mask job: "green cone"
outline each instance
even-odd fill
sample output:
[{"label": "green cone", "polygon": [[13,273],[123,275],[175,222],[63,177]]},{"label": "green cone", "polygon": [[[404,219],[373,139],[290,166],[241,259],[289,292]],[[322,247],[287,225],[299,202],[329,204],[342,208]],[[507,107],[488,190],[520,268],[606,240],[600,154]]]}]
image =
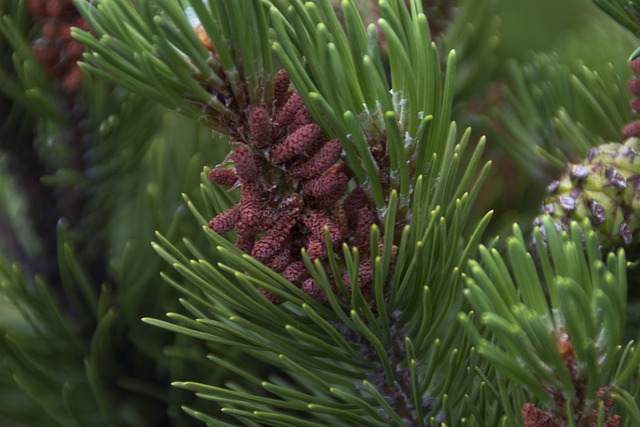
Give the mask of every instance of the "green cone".
[{"label": "green cone", "polygon": [[[583,163],[570,164],[566,167],[560,179],[551,183],[548,188],[549,194],[542,204],[542,213],[551,215],[559,226],[566,229],[571,220],[582,221],[587,217],[599,235],[600,242],[606,248],[630,247],[634,241],[640,228],[639,210],[640,206],[640,138],[628,138],[624,144],[610,143],[591,149]],[[540,226],[540,218],[536,218],[533,225]]]}]

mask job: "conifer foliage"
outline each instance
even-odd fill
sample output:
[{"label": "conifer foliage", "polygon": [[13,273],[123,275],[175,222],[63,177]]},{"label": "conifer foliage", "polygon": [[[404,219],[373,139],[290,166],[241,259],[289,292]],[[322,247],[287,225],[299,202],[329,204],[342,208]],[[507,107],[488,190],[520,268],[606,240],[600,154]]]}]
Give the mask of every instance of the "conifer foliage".
[{"label": "conifer foliage", "polygon": [[[583,66],[575,76],[551,54],[534,56],[530,64],[511,63],[500,114],[478,109],[476,97],[492,92],[498,22],[493,16],[498,1],[344,0],[38,0],[0,1],[0,90],[3,114],[0,166],[12,174],[0,199],[0,234],[12,230],[0,257],[0,303],[10,314],[1,323],[0,422],[22,425],[233,426],[633,426],[639,419],[640,355],[625,317],[634,295],[627,292],[629,262],[623,250],[636,248],[638,230],[638,132],[630,114],[623,79],[612,69],[603,77]],[[523,211],[506,240],[486,235],[494,211],[485,209],[492,184],[485,139],[466,127],[466,121],[492,133],[522,174],[545,182],[539,167],[565,171],[551,184],[530,236],[525,235],[532,213]],[[601,0],[598,4],[628,29],[640,28],[635,6]],[[613,134],[626,142],[601,144]],[[15,165],[33,164],[29,174]],[[637,96],[636,79],[627,88]],[[595,116],[588,127],[578,121]]]}]

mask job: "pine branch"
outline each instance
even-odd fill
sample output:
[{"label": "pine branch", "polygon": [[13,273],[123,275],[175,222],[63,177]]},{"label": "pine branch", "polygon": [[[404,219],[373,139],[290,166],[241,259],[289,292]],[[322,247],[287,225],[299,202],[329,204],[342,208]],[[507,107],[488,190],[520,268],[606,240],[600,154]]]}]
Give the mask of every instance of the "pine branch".
[{"label": "pine branch", "polygon": [[618,140],[622,127],[633,118],[628,107],[629,96],[622,78],[610,65],[605,73],[601,74],[591,70],[582,65],[569,66],[562,64],[556,54],[536,54],[528,64],[509,63],[512,84],[502,88],[506,103],[497,113],[497,119],[494,125],[493,140],[517,162],[521,168],[533,176],[538,176],[548,165],[559,171],[569,161],[586,155],[589,149],[610,140]]},{"label": "pine branch", "polygon": [[[29,279],[8,262],[0,262],[3,293],[20,312],[20,327],[4,322],[0,347],[16,385],[31,398],[5,413],[32,422],[31,410],[60,425],[147,424],[279,426],[363,425],[367,426],[506,425],[628,425],[638,418],[638,351],[624,337],[627,265],[622,251],[602,259],[594,230],[567,221],[571,234],[558,233],[548,217],[535,233],[535,253],[531,252],[517,226],[502,255],[491,245],[478,247],[493,213],[478,212],[477,196],[491,166],[483,161],[484,137],[477,143],[452,120],[453,105],[483,85],[493,65],[497,22],[489,19],[493,2],[465,2],[438,46],[432,41],[423,1],[381,0],[372,17],[363,17],[354,0],[305,2],[298,0],[147,0],[128,2],[73,0],[88,26],[72,30],[74,41],[59,42],[43,24],[68,25],[58,14],[72,2],[35,0],[28,4],[37,27],[23,18],[24,1],[2,18],[0,53],[11,51],[13,72],[0,71],[1,90],[52,144],[28,144],[29,152],[43,167],[42,183],[66,193],[60,211],[73,213],[56,228],[56,283]],[[619,77],[555,65],[552,58],[539,58],[528,68],[514,65],[509,108],[501,118],[509,123],[507,147],[529,170],[550,163],[559,168],[574,152],[583,154],[627,119],[625,94],[607,87]],[[86,46],[81,81],[75,63],[58,73],[57,57],[41,47],[62,46],[72,59],[79,40]],[[608,195],[624,185],[614,169],[605,187]],[[204,231],[193,236],[185,205]],[[565,185],[590,181],[572,170]],[[157,103],[189,117],[187,122],[158,108]],[[52,289],[57,283],[68,303],[60,304]],[[157,228],[153,249],[143,244]],[[631,195],[617,193],[626,204],[634,205]],[[0,374],[0,393],[9,381]],[[455,44],[461,52],[441,53]],[[466,57],[458,74],[455,62]],[[158,272],[167,286],[158,288]]]},{"label": "pine branch", "polygon": [[[267,101],[272,89],[269,84],[272,73],[271,53],[268,46],[267,17],[259,1],[243,0],[242,9],[245,14],[239,15],[241,9],[224,2],[212,2],[208,7],[199,1],[177,2],[163,1],[142,3],[135,9],[133,5],[99,1],[90,4],[80,0],[76,4],[93,29],[91,33],[77,29],[73,31],[74,37],[92,49],[92,53],[85,55],[85,62],[81,67],[132,91],[191,117],[214,129],[233,136],[242,136],[247,107]],[[248,34],[242,30],[248,21],[257,30]],[[130,26],[124,27],[121,22],[130,22]]]},{"label": "pine branch", "polygon": [[[48,412],[61,425],[103,425],[106,419],[115,424],[140,425],[133,415],[156,425],[167,422],[166,409],[189,400],[183,393],[167,391],[167,377],[169,368],[176,374],[190,365],[189,373],[212,371],[209,365],[196,370],[192,360],[186,358],[183,351],[173,351],[174,358],[170,363],[162,359],[162,348],[174,342],[173,336],[159,330],[150,330],[139,322],[142,313],[161,313],[173,304],[175,297],[168,288],[157,289],[157,275],[163,265],[146,244],[154,229],[166,230],[173,242],[183,233],[184,209],[164,209],[178,205],[174,195],[157,192],[157,186],[179,189],[194,187],[194,174],[181,174],[185,165],[201,165],[203,160],[198,153],[205,151],[211,155],[213,150],[202,150],[209,145],[210,131],[199,128],[189,143],[171,149],[166,147],[175,137],[169,132],[164,133],[167,140],[158,138],[138,166],[137,183],[130,190],[131,194],[146,194],[145,198],[130,199],[126,192],[113,202],[117,205],[118,216],[113,218],[110,254],[114,257],[103,283],[96,283],[78,254],[66,230],[60,230],[58,238],[60,258],[57,265],[61,273],[67,304],[61,304],[52,286],[39,278],[35,283],[6,263],[2,271],[3,296],[8,297],[14,306],[19,308],[25,318],[21,328],[2,320],[8,341],[2,344],[5,361],[17,383],[13,383],[14,393],[22,392],[36,403],[36,408],[31,407],[32,417],[41,421]],[[164,124],[179,136],[187,135],[194,125],[177,119],[172,115]],[[17,417],[29,407],[26,401],[10,409],[7,403],[0,406],[1,413]],[[178,342],[197,354],[205,353],[200,346],[179,337]],[[213,380],[224,371],[219,370],[201,377]],[[208,349],[224,355],[225,350],[213,348]],[[172,418],[178,419],[180,414],[174,410]],[[182,425],[189,425],[183,416]]]},{"label": "pine branch", "polygon": [[479,94],[495,76],[496,70],[499,64],[496,51],[500,43],[500,18],[494,15],[498,2],[494,1],[457,1],[455,10],[455,17],[442,36],[441,44],[443,52],[455,49],[457,58],[456,84],[454,86],[456,103],[464,102]]},{"label": "pine branch", "polygon": [[[155,248],[199,293],[166,275],[165,281],[185,294],[183,305],[193,318],[170,313],[173,323],[148,319],[148,323],[219,345],[236,347],[288,373],[294,381],[285,391],[297,395],[296,406],[276,400],[259,400],[248,390],[238,394],[234,387],[206,386],[225,405],[224,412],[250,425],[254,419],[272,425],[307,422],[273,410],[274,406],[300,411],[323,395],[327,406],[313,406],[317,420],[358,420],[376,425],[409,421],[418,425],[443,417],[447,422],[465,413],[464,393],[475,378],[461,374],[470,362],[465,342],[449,331],[441,346],[437,338],[461,303],[458,274],[475,248],[490,215],[468,232],[463,227],[486,170],[486,166],[475,184],[470,186],[484,143],[478,145],[466,170],[459,169],[469,137],[468,131],[458,140],[456,126],[450,123],[455,54],[450,55],[445,75],[441,75],[436,47],[426,38],[427,22],[417,2],[411,2],[411,15],[402,2],[382,3],[380,25],[388,43],[392,86],[387,83],[377,38],[365,33],[353,3],[345,2],[345,32],[327,1],[315,5],[293,2],[289,9],[272,7],[270,14],[279,42],[275,46],[308,110],[326,134],[340,137],[349,168],[380,209],[380,226],[366,227],[359,248],[332,246],[331,228],[324,228],[327,258],[314,256],[309,248],[301,254],[313,282],[298,287],[250,256],[241,254],[227,239],[206,230],[218,254],[211,260],[190,242],[185,242],[193,262],[164,238]],[[83,13],[98,33],[99,40],[77,30],[74,35],[94,50],[84,67],[200,119],[192,106],[205,104],[205,123],[240,140],[232,158],[243,190],[240,209],[253,203],[249,184],[256,179],[255,169],[296,159],[302,140],[286,138],[271,151],[257,135],[257,111],[265,110],[269,126],[282,126],[278,117],[274,123],[271,102],[280,103],[275,76],[272,95],[252,78],[269,74],[233,68],[269,60],[270,52],[242,59],[241,52],[252,52],[232,30],[239,26],[236,6],[213,2],[208,10],[197,2],[189,2],[208,37],[186,19],[189,13],[165,2],[158,2],[160,16],[153,19],[150,4],[143,4],[138,15],[126,5],[105,2],[100,8],[84,4]],[[450,354],[451,365],[447,375],[433,372],[431,368]],[[186,56],[181,61],[158,36],[162,35]],[[162,88],[153,95],[146,81],[152,75]],[[250,8],[261,23],[266,16],[255,1]],[[266,25],[257,25],[257,39],[268,40]],[[224,40],[211,30],[211,23],[220,21]],[[187,199],[195,215],[203,225],[208,221]],[[221,191],[203,186],[203,195],[221,195]],[[213,198],[204,202],[206,206],[230,205]],[[213,181],[222,180],[224,169],[214,169]],[[327,79],[325,56],[333,66],[331,79]],[[285,303],[274,305],[263,297],[265,293]],[[425,252],[431,254],[428,263],[415,265]],[[303,189],[313,195],[317,191],[308,182]],[[393,178],[383,186],[378,184],[381,176]],[[358,391],[350,390],[354,380],[362,385]],[[198,411],[188,411],[200,419],[209,419]],[[376,159],[372,154],[376,144],[382,149]],[[344,405],[357,407],[359,412],[345,411]],[[211,228],[222,227],[222,218],[218,218]],[[216,104],[223,98],[230,111]],[[428,389],[439,394],[425,399]],[[259,412],[243,411],[248,404]],[[251,219],[246,208],[242,220]],[[126,31],[120,22],[131,22]],[[435,247],[446,248],[436,256]],[[255,257],[271,255],[255,251]],[[322,44],[306,43],[318,39]]]},{"label": "pine branch", "polygon": [[[519,228],[514,225],[514,236],[507,241],[507,261],[496,251],[480,247],[481,263],[472,261],[465,294],[488,336],[484,338],[468,316],[461,315],[462,324],[478,349],[478,353],[489,360],[496,370],[511,381],[524,386],[528,393],[516,405],[522,408],[521,414],[511,413],[510,423],[520,423],[523,416],[525,425],[539,425],[545,418],[559,426],[567,423],[599,425],[618,425],[621,419],[637,419],[639,407],[627,400],[627,387],[634,390],[638,360],[634,346],[623,343],[626,299],[626,260],[622,251],[602,257],[596,235],[589,225],[571,224],[571,236],[557,231],[549,218],[544,218],[542,227],[535,232],[535,253],[539,259],[540,269],[536,267]],[[611,414],[613,402],[607,399],[610,395],[621,404],[621,416]]]},{"label": "pine branch", "polygon": [[634,0],[630,1],[612,0],[594,0],[594,3],[619,23],[635,34],[636,36],[640,35],[640,3]]}]

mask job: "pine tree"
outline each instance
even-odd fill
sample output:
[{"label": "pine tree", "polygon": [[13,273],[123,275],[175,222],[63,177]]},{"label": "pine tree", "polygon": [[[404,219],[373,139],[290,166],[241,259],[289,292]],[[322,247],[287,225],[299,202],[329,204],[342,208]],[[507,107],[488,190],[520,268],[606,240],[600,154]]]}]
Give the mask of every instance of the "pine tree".
[{"label": "pine tree", "polygon": [[506,61],[500,53],[500,1],[330,0],[0,0],[0,166],[4,172],[0,202],[0,304],[1,308],[0,422],[4,425],[117,426],[608,426],[632,426],[640,424],[640,353],[636,345],[638,217],[638,101],[636,37],[640,35],[640,2],[595,1],[614,20],[605,24],[620,33],[613,53],[631,57],[631,66],[567,60],[562,56],[584,48],[567,42],[562,51],[532,53]]}]

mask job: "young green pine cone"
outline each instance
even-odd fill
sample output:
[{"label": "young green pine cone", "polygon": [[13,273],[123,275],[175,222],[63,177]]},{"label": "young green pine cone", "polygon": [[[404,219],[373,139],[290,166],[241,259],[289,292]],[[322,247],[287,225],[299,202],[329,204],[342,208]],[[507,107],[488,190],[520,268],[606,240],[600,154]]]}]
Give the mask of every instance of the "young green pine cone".
[{"label": "young green pine cone", "polygon": [[[638,214],[640,207],[640,140],[636,137],[627,139],[624,144],[610,143],[592,149],[583,163],[569,164],[558,181],[551,183],[548,188],[550,194],[543,203],[542,212],[551,215],[560,227],[567,228],[571,220],[580,221],[588,218],[599,235],[600,242],[606,248],[629,247],[640,228],[640,218]],[[536,218],[533,225],[540,226],[540,218]]]}]

